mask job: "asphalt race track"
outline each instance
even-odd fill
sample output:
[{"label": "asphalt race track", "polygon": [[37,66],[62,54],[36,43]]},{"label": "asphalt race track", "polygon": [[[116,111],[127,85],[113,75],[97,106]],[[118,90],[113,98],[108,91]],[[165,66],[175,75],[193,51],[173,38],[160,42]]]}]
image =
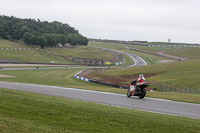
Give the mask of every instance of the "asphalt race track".
[{"label": "asphalt race track", "polygon": [[167,100],[151,98],[138,99],[137,97],[133,97],[129,98],[125,95],[120,94],[110,93],[95,91],[86,90],[80,89],[68,88],[52,86],[36,85],[31,84],[15,83],[0,81],[0,88],[4,88],[23,91],[36,93],[54,96],[62,97],[72,99],[97,103],[127,108],[134,109],[142,110],[152,112],[171,115],[182,116],[193,118],[200,119],[200,104],[186,103],[182,102],[178,102]]},{"label": "asphalt race track", "polygon": [[108,49],[100,47],[93,46],[89,46],[92,47],[104,50],[113,52],[122,53],[128,55],[133,61],[134,59],[135,64],[133,64],[129,66],[126,67],[132,67],[142,65],[147,65],[147,63],[140,57],[136,55],[129,53],[117,50]]}]

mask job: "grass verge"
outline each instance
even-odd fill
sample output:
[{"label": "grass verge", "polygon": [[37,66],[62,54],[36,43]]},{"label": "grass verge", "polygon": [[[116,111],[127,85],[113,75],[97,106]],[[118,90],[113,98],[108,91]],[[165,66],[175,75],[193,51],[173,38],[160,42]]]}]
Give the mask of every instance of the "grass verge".
[{"label": "grass verge", "polygon": [[155,98],[166,99],[174,101],[187,102],[191,103],[195,103],[200,104],[200,95],[198,94],[192,94],[180,93],[164,92],[147,92],[147,95],[145,96]]},{"label": "grass verge", "polygon": [[159,133],[167,133],[171,132],[176,133],[195,133],[199,132],[200,128],[200,119],[193,119],[185,117],[172,116],[140,111],[103,105],[92,103],[73,100],[62,98],[30,93],[11,90],[4,89],[0,89],[0,132],[27,132],[25,133],[34,132],[110,132],[133,132],[138,133],[142,131],[146,133],[150,132]]},{"label": "grass verge", "polygon": [[15,42],[3,39],[0,38],[0,48],[27,48],[30,47],[16,42]]},{"label": "grass verge", "polygon": [[0,53],[0,59],[9,60],[14,60],[22,62],[40,63],[51,63],[51,61],[54,61],[54,63],[59,64],[74,64],[74,63],[60,56],[50,55],[52,54],[47,54],[38,50],[1,50]]}]

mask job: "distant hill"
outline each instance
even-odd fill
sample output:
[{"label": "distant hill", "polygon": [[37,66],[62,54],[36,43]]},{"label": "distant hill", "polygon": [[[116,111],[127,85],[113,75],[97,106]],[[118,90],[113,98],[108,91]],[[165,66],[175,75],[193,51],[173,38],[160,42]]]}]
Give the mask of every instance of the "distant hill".
[{"label": "distant hill", "polygon": [[95,39],[89,38],[88,40],[91,42],[97,42],[110,43],[122,44],[126,44],[139,45],[147,45],[148,42],[146,41],[129,41],[115,40],[101,39]]},{"label": "distant hill", "polygon": [[0,37],[4,39],[15,40],[21,40],[26,43],[28,44],[37,45],[42,46],[40,47],[51,46],[50,47],[58,44],[58,43],[62,44],[69,43],[73,45],[77,45],[78,44],[82,45],[86,45],[89,43],[88,42],[87,38],[83,36],[76,30],[72,27],[67,24],[64,24],[60,22],[55,21],[53,22],[42,21],[33,19],[22,19],[11,16],[12,17],[4,16],[0,16]]}]

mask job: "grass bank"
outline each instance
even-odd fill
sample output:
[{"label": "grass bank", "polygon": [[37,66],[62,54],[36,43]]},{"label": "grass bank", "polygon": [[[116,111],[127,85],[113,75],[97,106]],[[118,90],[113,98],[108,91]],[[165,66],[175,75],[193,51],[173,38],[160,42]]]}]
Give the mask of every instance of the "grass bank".
[{"label": "grass bank", "polygon": [[107,51],[101,50],[99,49],[86,46],[75,46],[77,47],[67,48],[48,48],[43,50],[46,51],[56,54],[57,55],[59,55],[69,57],[69,56],[79,58],[84,58],[97,59],[106,61],[109,60],[113,60],[115,58],[113,54]]},{"label": "grass bank", "polygon": [[153,52],[157,53],[156,52],[162,51],[163,54],[167,54],[177,56],[186,57],[194,59],[199,59],[200,57],[200,48],[198,47],[154,47],[144,46],[140,46],[128,45],[131,47],[147,51]]},{"label": "grass bank", "polygon": [[184,43],[173,43],[169,42],[171,43],[167,42],[149,42],[146,44],[151,45],[195,45],[197,44]]},{"label": "grass bank", "polygon": [[193,119],[185,117],[172,116],[146,112],[129,109],[114,107],[110,106],[78,101],[62,98],[30,93],[11,90],[4,89],[0,89],[0,132],[14,132],[18,133],[24,132],[28,133],[35,132],[88,132],[127,132],[133,132],[137,133],[141,132],[149,133],[147,132],[161,133],[159,132],[167,133],[171,132],[176,133],[195,133],[199,132],[200,128],[200,119]]},{"label": "grass bank", "polygon": [[28,48],[29,46],[17,43],[18,42],[15,42],[3,39],[0,38],[0,48]]},{"label": "grass bank", "polygon": [[191,60],[189,61],[185,61],[172,63],[162,64],[152,65],[136,67],[129,68],[115,69],[108,69],[105,71],[104,72],[105,75],[113,75],[117,76],[130,75],[138,75],[142,73],[145,75],[146,74],[155,74],[156,76],[151,77],[146,80],[149,80],[157,82],[165,82],[174,84],[178,84],[184,86],[186,86],[190,88],[195,88],[200,89],[199,79],[200,73],[200,60]]},{"label": "grass bank", "polygon": [[61,64],[74,64],[74,63],[62,57],[49,54],[44,53],[38,50],[1,50],[0,53],[0,59],[9,60],[14,60],[22,62],[40,63],[51,63],[51,61],[54,61],[54,63]]},{"label": "grass bank", "polygon": [[[82,46],[78,45],[80,46],[65,48],[51,48],[26,50],[18,49],[2,49],[0,52],[0,59],[7,60],[13,60],[22,62],[41,63],[49,63],[52,61],[53,61],[58,64],[77,64],[72,62],[71,61],[66,59],[65,57],[80,58],[97,59],[107,61],[112,60],[116,58],[114,54],[110,52],[94,48],[86,46]],[[18,43],[7,40],[1,39],[0,42],[0,48],[23,48],[27,47],[28,49],[28,46]]]}]

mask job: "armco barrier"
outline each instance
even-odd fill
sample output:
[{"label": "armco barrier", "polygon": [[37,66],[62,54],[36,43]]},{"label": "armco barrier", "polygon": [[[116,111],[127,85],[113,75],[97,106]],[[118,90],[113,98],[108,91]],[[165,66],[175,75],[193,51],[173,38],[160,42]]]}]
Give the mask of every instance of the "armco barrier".
[{"label": "armco barrier", "polygon": [[86,81],[90,82],[91,80],[90,79],[78,76],[75,76],[75,78]]},{"label": "armco barrier", "polygon": [[76,74],[75,75],[74,77],[78,79],[83,80],[89,82],[92,80],[84,77],[78,76],[76,75],[78,75],[86,70],[86,69],[82,71],[81,71]]},{"label": "armco barrier", "polygon": [[118,63],[113,64],[116,65],[124,64],[124,62],[120,62]]},{"label": "armco barrier", "polygon": [[116,85],[102,82],[94,80],[79,76],[78,75],[86,70],[85,68],[85,70],[78,72],[80,73],[75,74],[75,76],[74,77],[81,80],[94,83],[103,85],[111,87],[114,87],[122,89],[129,89],[129,87],[125,86]]}]

